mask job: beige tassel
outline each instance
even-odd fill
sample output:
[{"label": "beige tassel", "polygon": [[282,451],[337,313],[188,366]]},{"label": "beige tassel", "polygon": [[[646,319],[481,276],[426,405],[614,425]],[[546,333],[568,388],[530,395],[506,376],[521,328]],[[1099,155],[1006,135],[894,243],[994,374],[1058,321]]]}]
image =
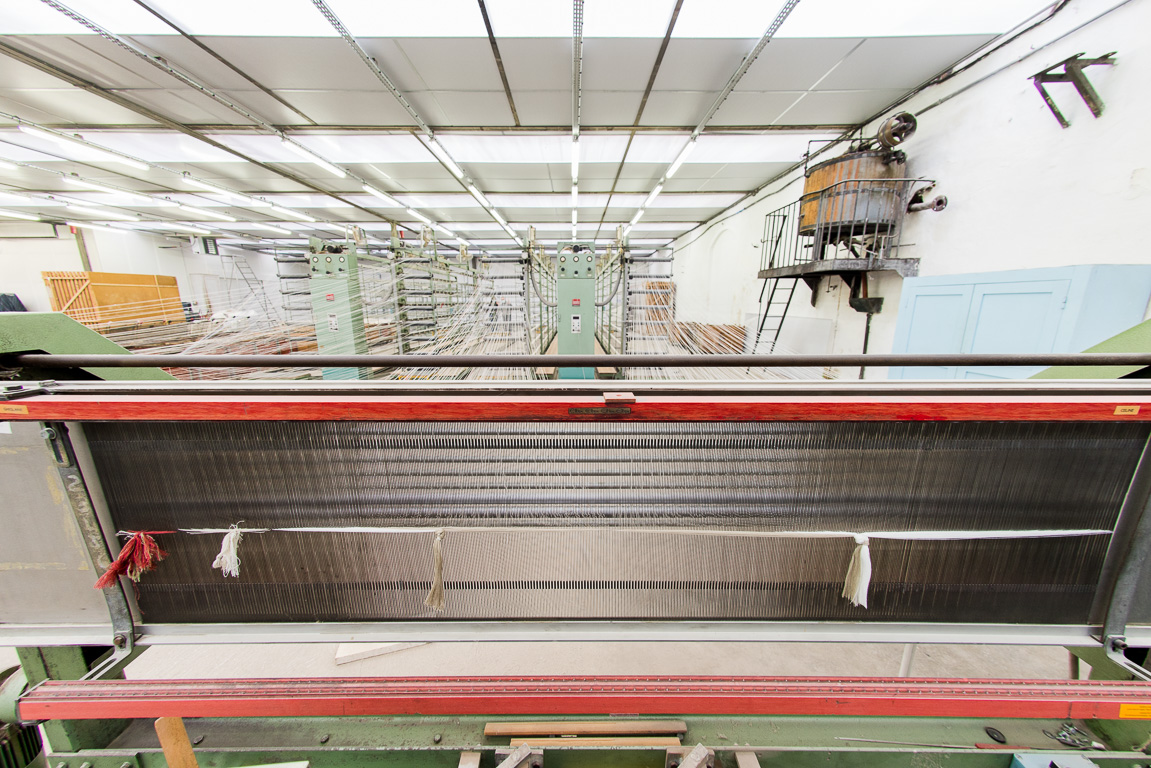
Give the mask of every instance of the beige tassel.
[{"label": "beige tassel", "polygon": [[220,569],[224,577],[239,577],[240,571],[240,559],[238,553],[238,548],[244,535],[238,525],[232,524],[223,539],[220,552],[212,564],[213,569]]},{"label": "beige tassel", "polygon": [[444,611],[446,605],[443,575],[443,566],[442,543],[445,533],[444,529],[440,529],[435,532],[433,544],[433,577],[432,586],[425,600],[425,605],[434,610],[440,612]]},{"label": "beige tassel", "polygon": [[850,601],[853,605],[866,608],[872,569],[868,537],[863,535],[855,535],[856,546],[851,558],[844,585],[842,596]]}]

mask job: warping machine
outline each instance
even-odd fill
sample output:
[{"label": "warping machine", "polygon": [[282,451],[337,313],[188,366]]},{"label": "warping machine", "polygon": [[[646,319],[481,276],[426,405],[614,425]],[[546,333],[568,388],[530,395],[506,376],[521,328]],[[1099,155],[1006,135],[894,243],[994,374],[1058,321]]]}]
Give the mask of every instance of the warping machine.
[{"label": "warping machine", "polygon": [[[1151,683],[1123,650],[1151,645],[1151,575],[1145,561],[1151,534],[1151,387],[1139,380],[1059,382],[652,382],[636,381],[467,382],[99,381],[82,372],[96,361],[26,350],[0,358],[11,379],[24,368],[57,372],[57,381],[12,381],[3,389],[0,472],[5,498],[2,643],[20,647],[25,679],[6,686],[19,700],[8,721],[45,722],[53,766],[111,768],[164,765],[151,719],[187,717],[200,765],[239,767],[305,760],[316,766],[738,765],[1087,766],[1066,734],[1092,732],[1094,765],[1147,765]],[[137,652],[157,644],[382,641],[673,640],[712,644],[736,640],[996,643],[1073,646],[1101,679],[1066,681],[682,677],[125,680],[120,673]],[[103,590],[92,586],[126,544],[159,546],[167,555]],[[371,358],[309,360],[311,366],[368,367]],[[113,375],[128,357],[103,356],[101,370]],[[621,356],[605,358],[612,365],[655,366]]]}]

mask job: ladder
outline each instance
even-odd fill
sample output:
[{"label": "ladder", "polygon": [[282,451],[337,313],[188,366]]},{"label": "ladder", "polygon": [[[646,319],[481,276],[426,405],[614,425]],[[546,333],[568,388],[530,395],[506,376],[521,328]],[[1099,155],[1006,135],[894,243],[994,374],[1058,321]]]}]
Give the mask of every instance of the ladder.
[{"label": "ladder", "polygon": [[[768,341],[768,352],[774,352],[785,319],[799,279],[795,277],[764,278],[759,299],[759,321],[754,345],[751,350],[752,354],[758,352],[763,341]],[[766,251],[761,262],[768,270],[779,266],[781,251],[788,228],[790,212],[786,210],[782,213],[770,213],[765,218],[765,232],[761,243]]]},{"label": "ladder", "polygon": [[233,254],[221,254],[221,258],[230,260],[235,271],[241,278],[248,288],[249,292],[253,295],[268,321],[279,322],[280,318],[269,299],[263,283],[254,272],[244,256]]},{"label": "ladder", "polygon": [[308,324],[312,322],[312,311],[309,282],[311,278],[310,271],[310,263],[307,257],[302,255],[278,254],[275,257],[281,302],[280,306],[288,322]]}]

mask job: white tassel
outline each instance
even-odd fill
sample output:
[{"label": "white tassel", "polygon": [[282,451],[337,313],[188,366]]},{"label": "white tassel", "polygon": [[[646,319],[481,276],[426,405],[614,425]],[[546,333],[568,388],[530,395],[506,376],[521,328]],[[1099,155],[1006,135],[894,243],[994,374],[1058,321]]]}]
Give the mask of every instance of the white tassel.
[{"label": "white tassel", "polygon": [[856,545],[852,555],[845,580],[842,596],[850,601],[853,605],[866,608],[867,604],[869,586],[872,573],[872,566],[869,547],[869,538],[864,535],[855,535]]},{"label": "white tassel", "polygon": [[223,576],[238,577],[240,572],[240,559],[238,553],[238,548],[242,540],[243,534],[241,530],[237,525],[233,524],[224,536],[220,552],[213,562],[212,567],[220,569]]},{"label": "white tassel", "polygon": [[438,529],[435,533],[433,544],[433,579],[431,588],[425,600],[425,605],[434,610],[440,612],[444,611],[446,605],[443,575],[443,565],[442,542],[446,532],[442,529]]}]

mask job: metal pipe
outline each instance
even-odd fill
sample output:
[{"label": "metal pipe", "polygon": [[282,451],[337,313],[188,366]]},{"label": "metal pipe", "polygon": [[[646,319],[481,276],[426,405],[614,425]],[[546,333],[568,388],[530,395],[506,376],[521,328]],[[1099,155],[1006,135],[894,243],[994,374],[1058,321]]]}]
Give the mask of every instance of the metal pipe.
[{"label": "metal pipe", "polygon": [[1104,353],[968,354],[764,355],[736,354],[530,355],[327,355],[305,354],[268,355],[106,354],[51,354],[27,353],[0,357],[0,367],[73,368],[209,367],[278,368],[339,367],[398,368],[478,367],[511,368],[551,366],[590,367],[596,366],[653,368],[706,367],[758,367],[765,368],[891,366],[925,367],[940,366],[1064,366],[1076,367],[1107,366],[1141,367],[1151,366],[1151,353]]}]

